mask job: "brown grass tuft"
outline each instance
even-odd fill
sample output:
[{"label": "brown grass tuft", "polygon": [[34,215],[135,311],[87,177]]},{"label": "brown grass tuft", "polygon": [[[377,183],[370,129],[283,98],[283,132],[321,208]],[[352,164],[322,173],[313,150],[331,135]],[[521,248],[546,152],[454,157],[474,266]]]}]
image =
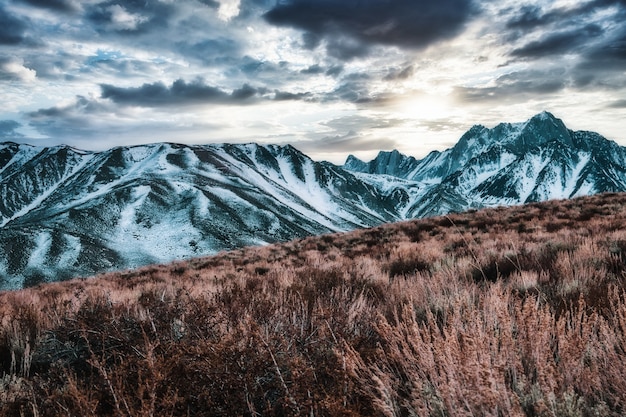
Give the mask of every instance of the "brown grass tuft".
[{"label": "brown grass tuft", "polygon": [[224,253],[214,256],[100,276],[96,278],[47,284],[21,291],[0,293],[0,416],[303,416],[620,416],[626,414],[626,207],[625,194],[609,194],[585,198],[458,214]]}]

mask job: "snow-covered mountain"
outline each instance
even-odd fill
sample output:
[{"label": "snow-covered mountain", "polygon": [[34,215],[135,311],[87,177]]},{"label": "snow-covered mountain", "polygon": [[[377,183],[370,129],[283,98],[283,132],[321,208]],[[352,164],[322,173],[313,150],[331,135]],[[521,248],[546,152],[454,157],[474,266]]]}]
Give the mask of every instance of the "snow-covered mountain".
[{"label": "snow-covered mountain", "polygon": [[0,288],[11,288],[46,280],[53,280],[213,253],[222,250],[291,239],[308,235],[347,230],[398,220],[397,200],[374,185],[359,179],[352,173],[325,162],[315,162],[290,146],[230,145],[191,146],[164,144],[116,148],[103,152],[86,152],[67,147],[42,148],[7,143],[0,145]]},{"label": "snow-covered mountain", "polygon": [[[433,152],[420,161],[398,154],[381,152],[375,160],[365,163],[353,157],[349,157],[344,168],[369,175],[374,173],[383,172],[420,184],[422,189],[401,212],[405,218],[415,218],[489,206],[510,205],[561,198],[567,198],[604,192],[626,191],[626,149],[596,133],[583,131],[574,132],[566,128],[562,121],[545,111],[522,123],[502,123],[491,129],[477,125],[464,134],[454,147],[442,152]],[[389,160],[395,161],[392,167],[385,168],[384,163]]]},{"label": "snow-covered mountain", "polygon": [[44,148],[8,143],[0,144],[0,288],[13,288],[48,281],[214,253],[218,251],[336,231],[345,231],[399,220],[487,206],[514,204],[610,191],[626,191],[626,149],[592,132],[572,132],[550,113],[541,113],[524,123],[499,125],[492,129],[474,125],[454,147],[443,152],[434,152],[420,160],[394,152],[383,152],[368,164],[351,156],[343,167],[314,161],[292,147],[257,144],[189,146],[168,143],[116,148],[101,152],[87,152],[64,146]]}]

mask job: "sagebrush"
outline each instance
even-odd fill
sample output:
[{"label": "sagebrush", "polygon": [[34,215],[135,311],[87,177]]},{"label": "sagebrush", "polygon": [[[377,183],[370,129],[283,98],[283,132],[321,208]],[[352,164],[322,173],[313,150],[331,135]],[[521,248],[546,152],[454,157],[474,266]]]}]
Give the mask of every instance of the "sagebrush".
[{"label": "sagebrush", "polygon": [[264,247],[248,248],[209,257],[0,294],[0,415],[7,416],[465,416],[620,416],[626,414],[626,194],[606,194],[592,197],[485,210],[387,225],[345,234],[328,235]]}]

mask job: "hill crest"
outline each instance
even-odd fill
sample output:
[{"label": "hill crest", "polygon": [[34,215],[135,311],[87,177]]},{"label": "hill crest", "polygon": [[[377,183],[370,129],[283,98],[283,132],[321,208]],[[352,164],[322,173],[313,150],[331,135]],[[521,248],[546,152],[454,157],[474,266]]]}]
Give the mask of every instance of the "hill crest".
[{"label": "hill crest", "polygon": [[626,194],[621,193],[483,210],[391,224],[345,233],[304,238],[286,243],[236,250],[209,257],[116,273],[89,279],[47,284],[19,291],[0,292],[0,388],[0,416],[49,416],[186,415],[385,415],[428,415],[489,414],[496,408],[506,415],[539,415],[549,408],[563,414],[619,416],[623,414],[626,331]]}]

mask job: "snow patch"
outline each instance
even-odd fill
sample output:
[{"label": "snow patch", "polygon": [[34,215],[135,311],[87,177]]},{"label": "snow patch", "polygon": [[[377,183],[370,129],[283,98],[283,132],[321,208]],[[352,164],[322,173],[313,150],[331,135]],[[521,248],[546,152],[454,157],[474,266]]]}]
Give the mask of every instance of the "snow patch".
[{"label": "snow patch", "polygon": [[65,244],[67,249],[62,253],[59,260],[58,264],[68,267],[73,267],[77,264],[78,260],[82,247],[80,240],[78,237],[70,235],[64,235]]},{"label": "snow patch", "polygon": [[571,172],[565,186],[565,193],[568,197],[574,194],[575,189],[581,173],[590,160],[592,155],[582,152],[578,154],[579,162],[574,167]]},{"label": "snow patch", "polygon": [[30,146],[19,145],[19,149],[7,163],[7,164],[0,168],[0,175],[4,172],[9,168],[15,166],[20,167],[30,160],[42,151],[43,148],[36,147]]},{"label": "snow patch", "polygon": [[133,189],[131,198],[132,202],[123,208],[118,221],[118,228],[122,235],[119,237],[123,240],[128,239],[128,235],[131,230],[136,228],[136,212],[138,208],[142,206],[151,190],[150,186],[138,186]]},{"label": "snow patch", "polygon": [[35,240],[35,249],[31,252],[28,263],[28,267],[39,267],[43,265],[50,250],[52,242],[52,238],[50,232],[43,232],[38,234],[37,238]]}]

